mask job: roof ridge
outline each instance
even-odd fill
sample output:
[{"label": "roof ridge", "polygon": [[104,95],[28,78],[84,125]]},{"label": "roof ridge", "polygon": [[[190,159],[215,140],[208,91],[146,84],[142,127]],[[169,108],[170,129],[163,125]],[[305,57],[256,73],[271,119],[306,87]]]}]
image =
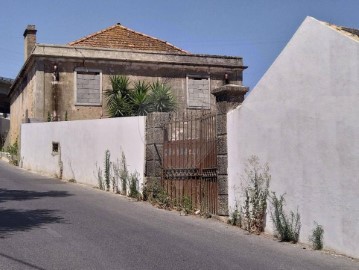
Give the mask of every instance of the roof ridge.
[{"label": "roof ridge", "polygon": [[86,36],[76,40],[69,43],[67,44],[71,46],[77,43],[81,42],[94,36],[105,32],[110,30],[116,27],[119,24],[114,24],[116,25],[113,25],[104,29],[88,35]]},{"label": "roof ridge", "polygon": [[139,32],[124,26],[120,24],[117,24],[117,26],[119,26],[127,30],[140,35],[153,39],[157,40],[173,47],[176,49],[181,51],[185,53],[189,53],[188,52],[168,42],[155,37],[150,36],[146,34]]},{"label": "roof ridge", "polygon": [[328,26],[333,29],[337,31],[339,33],[347,37],[354,39],[355,41],[359,41],[359,30],[355,28],[352,28],[338,25],[334,24],[329,24],[328,22]]},{"label": "roof ridge", "polygon": [[165,44],[172,47],[173,48],[187,54],[189,54],[189,52],[182,49],[166,41],[160,39],[134,30],[117,23],[118,24],[116,24],[104,29],[88,35],[84,37],[77,40],[73,41],[67,44],[70,46],[76,45],[76,44],[91,38],[97,35],[104,33],[113,29],[117,27],[119,27],[125,30],[151,39]]}]

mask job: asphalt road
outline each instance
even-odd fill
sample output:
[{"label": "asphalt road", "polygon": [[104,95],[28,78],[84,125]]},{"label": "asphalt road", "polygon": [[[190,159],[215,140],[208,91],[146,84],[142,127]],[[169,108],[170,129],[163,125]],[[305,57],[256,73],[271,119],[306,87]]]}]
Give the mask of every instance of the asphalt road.
[{"label": "asphalt road", "polygon": [[239,229],[212,219],[204,219],[192,216],[181,216],[178,212],[158,209],[144,202],[136,202],[122,196],[108,193],[83,185],[68,183],[30,173],[0,161],[0,269],[150,269],[301,269],[359,269],[359,262],[343,257],[302,248],[298,245],[280,243],[268,237],[249,235]]}]

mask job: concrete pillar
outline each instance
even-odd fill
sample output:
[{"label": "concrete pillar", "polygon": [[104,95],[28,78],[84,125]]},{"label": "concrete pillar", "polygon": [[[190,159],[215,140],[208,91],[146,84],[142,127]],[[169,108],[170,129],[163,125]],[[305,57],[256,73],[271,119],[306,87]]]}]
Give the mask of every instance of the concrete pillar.
[{"label": "concrete pillar", "polygon": [[218,215],[223,216],[228,216],[228,162],[227,139],[227,113],[235,108],[244,101],[244,96],[248,91],[248,87],[239,86],[239,85],[228,84],[213,90],[212,93],[216,98],[217,110],[217,166],[218,188]]}]

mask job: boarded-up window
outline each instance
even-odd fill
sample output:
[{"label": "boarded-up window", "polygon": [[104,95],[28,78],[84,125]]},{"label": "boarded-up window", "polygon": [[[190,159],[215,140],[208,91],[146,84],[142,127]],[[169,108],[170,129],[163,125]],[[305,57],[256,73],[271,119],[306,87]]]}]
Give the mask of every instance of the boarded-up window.
[{"label": "boarded-up window", "polygon": [[81,70],[76,70],[75,74],[76,78],[76,104],[83,105],[101,105],[101,71]]},{"label": "boarded-up window", "polygon": [[210,109],[210,78],[207,76],[187,76],[187,103],[189,108],[199,108]]}]

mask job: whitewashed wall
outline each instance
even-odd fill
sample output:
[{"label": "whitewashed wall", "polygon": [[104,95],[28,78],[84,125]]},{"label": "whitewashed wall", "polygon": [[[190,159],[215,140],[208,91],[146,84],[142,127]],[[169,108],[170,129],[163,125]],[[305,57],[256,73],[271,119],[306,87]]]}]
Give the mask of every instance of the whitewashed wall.
[{"label": "whitewashed wall", "polygon": [[[59,162],[61,161],[63,165],[63,179],[74,179],[78,182],[96,186],[98,186],[97,169],[100,168],[104,169],[104,163],[105,151],[109,149],[111,156],[111,161],[121,160],[122,152],[124,153],[127,161],[129,172],[139,172],[140,188],[143,180],[145,153],[145,117],[128,117],[124,118],[118,118],[94,120],[71,121],[40,123],[26,124],[22,124],[21,129],[21,166],[26,169],[36,172],[51,176],[60,176],[60,167]],[[57,141],[60,145],[60,155],[54,155],[52,152],[52,143]]]},{"label": "whitewashed wall", "polygon": [[[324,227],[324,247],[355,257],[359,258],[359,102],[359,40],[347,36],[312,18],[308,17],[276,60],[241,106],[228,114],[229,189],[229,206],[233,212],[236,198],[239,198],[240,178],[244,174],[245,161],[252,155],[257,155],[262,162],[269,162],[272,178],[271,189],[279,194],[286,193],[287,210],[294,210],[298,207],[301,217],[302,225],[300,241],[307,242],[316,221]],[[272,233],[272,227],[269,221],[267,231]]]}]

